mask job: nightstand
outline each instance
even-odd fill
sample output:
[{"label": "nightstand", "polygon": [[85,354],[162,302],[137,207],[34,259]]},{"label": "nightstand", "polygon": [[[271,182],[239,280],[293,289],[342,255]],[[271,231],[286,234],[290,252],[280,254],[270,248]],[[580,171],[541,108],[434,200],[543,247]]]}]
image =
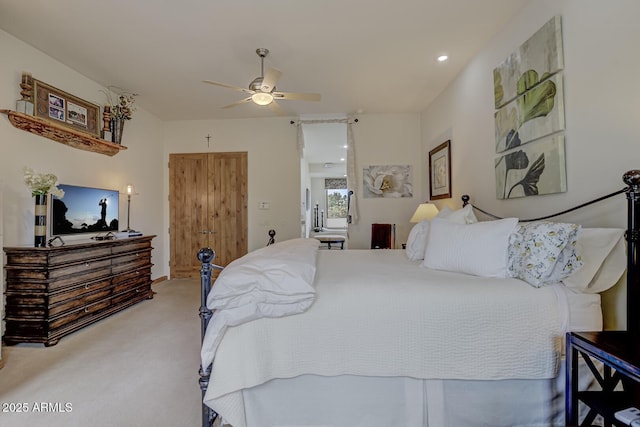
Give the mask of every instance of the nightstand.
[{"label": "nightstand", "polygon": [[[601,415],[605,421],[605,426],[625,426],[614,418],[615,412],[633,406],[640,408],[640,335],[624,331],[605,331],[601,332],[573,332],[567,334],[566,361],[565,409],[566,425],[571,426],[578,426],[578,403],[583,402],[590,409],[581,426],[590,426],[597,415]],[[583,358],[594,377],[601,387],[601,391],[578,391],[578,360],[579,356]],[[599,361],[605,364],[602,375],[595,366],[593,361]],[[617,387],[621,383],[623,387]]]}]

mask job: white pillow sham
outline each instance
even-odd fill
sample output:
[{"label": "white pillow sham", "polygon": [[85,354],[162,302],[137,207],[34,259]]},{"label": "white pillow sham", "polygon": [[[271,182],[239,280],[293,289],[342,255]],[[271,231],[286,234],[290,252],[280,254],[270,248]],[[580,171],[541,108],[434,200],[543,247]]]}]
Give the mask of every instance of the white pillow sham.
[{"label": "white pillow sham", "polygon": [[437,214],[436,218],[441,218],[449,220],[449,221],[461,224],[470,224],[478,222],[478,221],[474,214],[472,205],[468,203],[468,205],[462,208],[455,211],[446,206]]},{"label": "white pillow sham", "polygon": [[429,228],[429,220],[423,220],[414,225],[411,230],[408,237],[406,247],[406,254],[409,260],[415,261],[424,259]]},{"label": "white pillow sham", "polygon": [[626,248],[623,229],[615,228],[583,228],[578,244],[584,261],[584,266],[576,272],[562,280],[565,286],[584,293],[599,293],[605,291],[615,285],[626,269]]},{"label": "white pillow sham", "polygon": [[427,268],[457,272],[486,277],[508,277],[507,266],[507,250],[510,235],[515,229],[518,223],[518,218],[509,218],[493,221],[478,222],[470,224],[460,224],[436,217],[431,221],[424,262],[420,265]]}]

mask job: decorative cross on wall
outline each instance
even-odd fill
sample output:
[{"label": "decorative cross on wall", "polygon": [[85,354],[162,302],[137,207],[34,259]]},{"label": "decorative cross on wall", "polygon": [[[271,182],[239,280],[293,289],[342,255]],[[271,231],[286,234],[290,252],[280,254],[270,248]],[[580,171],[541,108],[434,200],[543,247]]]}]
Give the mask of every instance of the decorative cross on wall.
[{"label": "decorative cross on wall", "polygon": [[205,138],[207,139],[207,144],[209,148],[210,145],[210,138],[212,137],[208,134]]}]

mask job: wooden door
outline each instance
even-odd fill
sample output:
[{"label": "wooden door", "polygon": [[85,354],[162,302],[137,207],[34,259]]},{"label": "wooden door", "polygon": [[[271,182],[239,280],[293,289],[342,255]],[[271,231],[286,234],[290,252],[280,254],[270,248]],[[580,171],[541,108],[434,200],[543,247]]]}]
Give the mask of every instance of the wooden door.
[{"label": "wooden door", "polygon": [[209,235],[211,248],[216,251],[215,263],[225,266],[234,260],[247,253],[247,164],[247,152],[237,153],[213,153],[208,156],[208,181],[210,196],[208,200],[208,210],[212,227],[212,234]]},{"label": "wooden door", "polygon": [[197,259],[197,252],[204,247],[210,247],[216,251],[215,263],[222,266],[247,253],[247,153],[194,153],[190,154],[170,154],[170,278],[198,278],[201,265]]}]

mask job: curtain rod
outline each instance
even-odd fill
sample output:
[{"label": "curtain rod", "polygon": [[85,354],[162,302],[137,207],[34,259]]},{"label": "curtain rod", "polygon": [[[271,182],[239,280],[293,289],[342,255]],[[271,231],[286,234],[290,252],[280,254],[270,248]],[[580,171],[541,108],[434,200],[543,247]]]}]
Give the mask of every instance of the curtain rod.
[{"label": "curtain rod", "polygon": [[352,119],[347,118],[345,119],[339,119],[317,120],[300,120],[296,121],[292,120],[290,122],[291,125],[298,124],[311,124],[334,123],[348,123],[352,122],[354,123],[358,123],[359,119],[358,118]]}]

